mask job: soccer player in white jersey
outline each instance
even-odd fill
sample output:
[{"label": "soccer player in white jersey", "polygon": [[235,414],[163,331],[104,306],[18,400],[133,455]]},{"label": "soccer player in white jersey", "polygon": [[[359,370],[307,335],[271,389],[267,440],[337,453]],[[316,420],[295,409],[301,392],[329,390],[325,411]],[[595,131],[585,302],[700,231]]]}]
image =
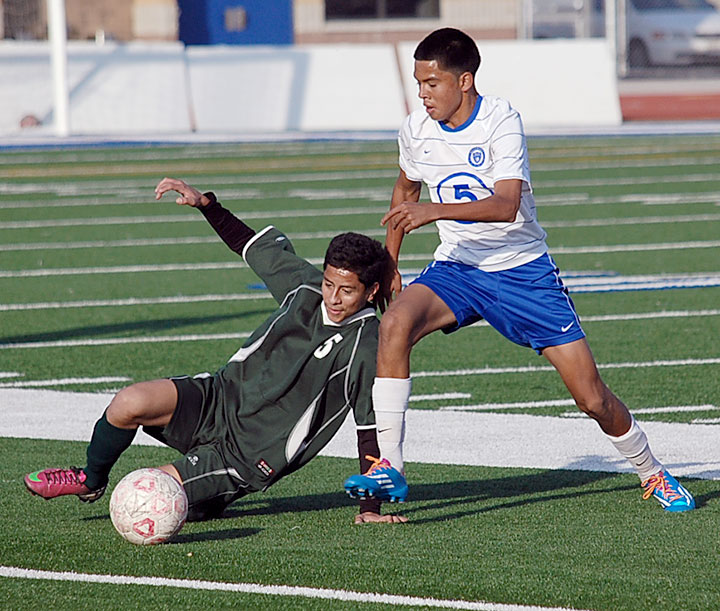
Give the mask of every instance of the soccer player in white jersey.
[{"label": "soccer player in white jersey", "polygon": [[[394,297],[381,321],[376,379],[372,390],[379,445],[384,462],[365,473],[348,478],[345,488],[351,496],[376,493],[386,498],[392,491],[386,475],[404,472],[402,449],[407,405],[411,390],[410,355],[412,346],[429,333],[439,330],[449,333],[483,319],[511,341],[534,349],[556,368],[580,410],[595,420],[617,449],[637,470],[646,499],[653,495],[668,512],[694,509],[694,499],[652,454],[645,434],[625,406],[602,381],[572,302],[546,247],[545,233],[538,223],[532,191],[526,142],[521,117],[505,99],[477,94],[474,76],[481,62],[477,46],[463,31],[445,27],[428,35],[416,48],[414,75],[424,107],[408,116],[399,133],[399,174],[392,193],[391,208],[381,221],[387,228],[386,246],[397,264],[403,235],[435,221],[441,238],[432,263],[404,291],[397,268],[388,300]],[[432,201],[419,203],[422,183],[426,184]]]}]

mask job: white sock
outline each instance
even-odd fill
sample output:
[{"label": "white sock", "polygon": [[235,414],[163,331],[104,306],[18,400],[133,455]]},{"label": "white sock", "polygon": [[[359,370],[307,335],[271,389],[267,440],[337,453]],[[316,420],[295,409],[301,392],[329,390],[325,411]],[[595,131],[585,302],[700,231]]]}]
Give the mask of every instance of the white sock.
[{"label": "white sock", "polygon": [[632,465],[636,470],[641,480],[644,481],[663,470],[663,466],[655,457],[650,449],[648,441],[646,436],[633,417],[631,426],[628,432],[618,437],[607,435],[616,448]]},{"label": "white sock", "polygon": [[378,444],[382,458],[387,459],[395,469],[404,474],[403,447],[405,432],[405,416],[411,391],[411,379],[387,378],[375,378],[372,390],[373,405],[376,419]]}]

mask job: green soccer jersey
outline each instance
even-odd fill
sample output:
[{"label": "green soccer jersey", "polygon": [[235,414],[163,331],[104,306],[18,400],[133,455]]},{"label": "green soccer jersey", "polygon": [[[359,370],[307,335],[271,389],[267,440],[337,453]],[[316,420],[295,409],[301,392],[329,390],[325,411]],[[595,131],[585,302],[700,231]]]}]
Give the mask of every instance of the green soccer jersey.
[{"label": "green soccer jersey", "polygon": [[243,258],[265,283],[280,306],[213,377],[216,405],[214,429],[221,432],[221,447],[229,466],[233,466],[253,489],[262,489],[305,464],[325,446],[340,427],[349,411],[353,410],[356,426],[360,429],[375,429],[375,421],[372,409],[371,389],[375,373],[379,322],[373,308],[365,308],[340,323],[331,322],[325,312],[321,292],[322,272],[296,254],[289,240],[274,227],[268,227],[253,237],[243,249]]}]

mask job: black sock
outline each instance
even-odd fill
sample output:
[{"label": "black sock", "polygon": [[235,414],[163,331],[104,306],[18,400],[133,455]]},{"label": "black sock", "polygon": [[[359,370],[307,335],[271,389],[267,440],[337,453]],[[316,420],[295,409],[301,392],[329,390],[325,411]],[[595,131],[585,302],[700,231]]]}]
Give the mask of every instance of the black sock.
[{"label": "black sock", "polygon": [[122,429],[108,423],[105,412],[102,417],[96,422],[90,443],[87,449],[87,464],[83,470],[87,477],[85,483],[91,490],[96,489],[107,484],[110,471],[120,456],[131,444],[137,429]]}]

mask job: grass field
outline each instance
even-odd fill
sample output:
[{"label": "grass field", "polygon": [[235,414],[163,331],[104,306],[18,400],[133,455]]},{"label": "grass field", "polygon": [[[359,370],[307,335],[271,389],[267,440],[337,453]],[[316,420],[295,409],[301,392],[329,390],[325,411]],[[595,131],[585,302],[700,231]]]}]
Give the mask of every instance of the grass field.
[{"label": "grass field", "polygon": [[[533,605],[585,609],[720,609],[718,538],[720,487],[712,474],[684,481],[696,496],[699,510],[683,515],[666,514],[654,501],[642,501],[637,476],[612,472],[410,463],[410,500],[403,508],[411,523],[397,527],[353,527],[354,506],[341,492],[342,479],[356,470],[356,460],[322,457],[267,491],[233,504],[225,519],[187,525],[173,544],[144,549],[128,545],[116,535],[108,518],[107,497],[90,506],[66,498],[46,503],[24,492],[22,474],[43,467],[83,463],[84,442],[20,438],[9,423],[1,428],[0,499],[0,594],[5,608],[168,608],[319,609],[452,608],[523,609]],[[176,176],[208,191],[257,229],[271,223],[288,233],[299,253],[319,263],[330,236],[349,229],[382,238],[380,223],[397,172],[394,142],[312,142],[302,143],[0,150],[0,411],[12,411],[5,390],[107,392],[134,381],[218,369],[274,307],[254,274],[218,240],[197,211],[174,205],[172,196],[155,203],[152,189],[163,176]],[[685,423],[688,434],[720,425],[720,136],[530,139],[533,179],[539,213],[554,257],[562,269],[605,379],[642,422]],[[413,409],[470,411],[567,419],[575,414],[559,378],[531,351],[510,344],[490,328],[479,325],[449,336],[426,337],[413,352]],[[407,237],[400,268],[410,276],[430,260],[438,238],[431,227]],[[113,483],[130,470],[175,459],[172,449],[133,445],[113,471]],[[134,583],[136,577],[158,577],[153,583]],[[528,443],[544,444],[529,430]]]}]

